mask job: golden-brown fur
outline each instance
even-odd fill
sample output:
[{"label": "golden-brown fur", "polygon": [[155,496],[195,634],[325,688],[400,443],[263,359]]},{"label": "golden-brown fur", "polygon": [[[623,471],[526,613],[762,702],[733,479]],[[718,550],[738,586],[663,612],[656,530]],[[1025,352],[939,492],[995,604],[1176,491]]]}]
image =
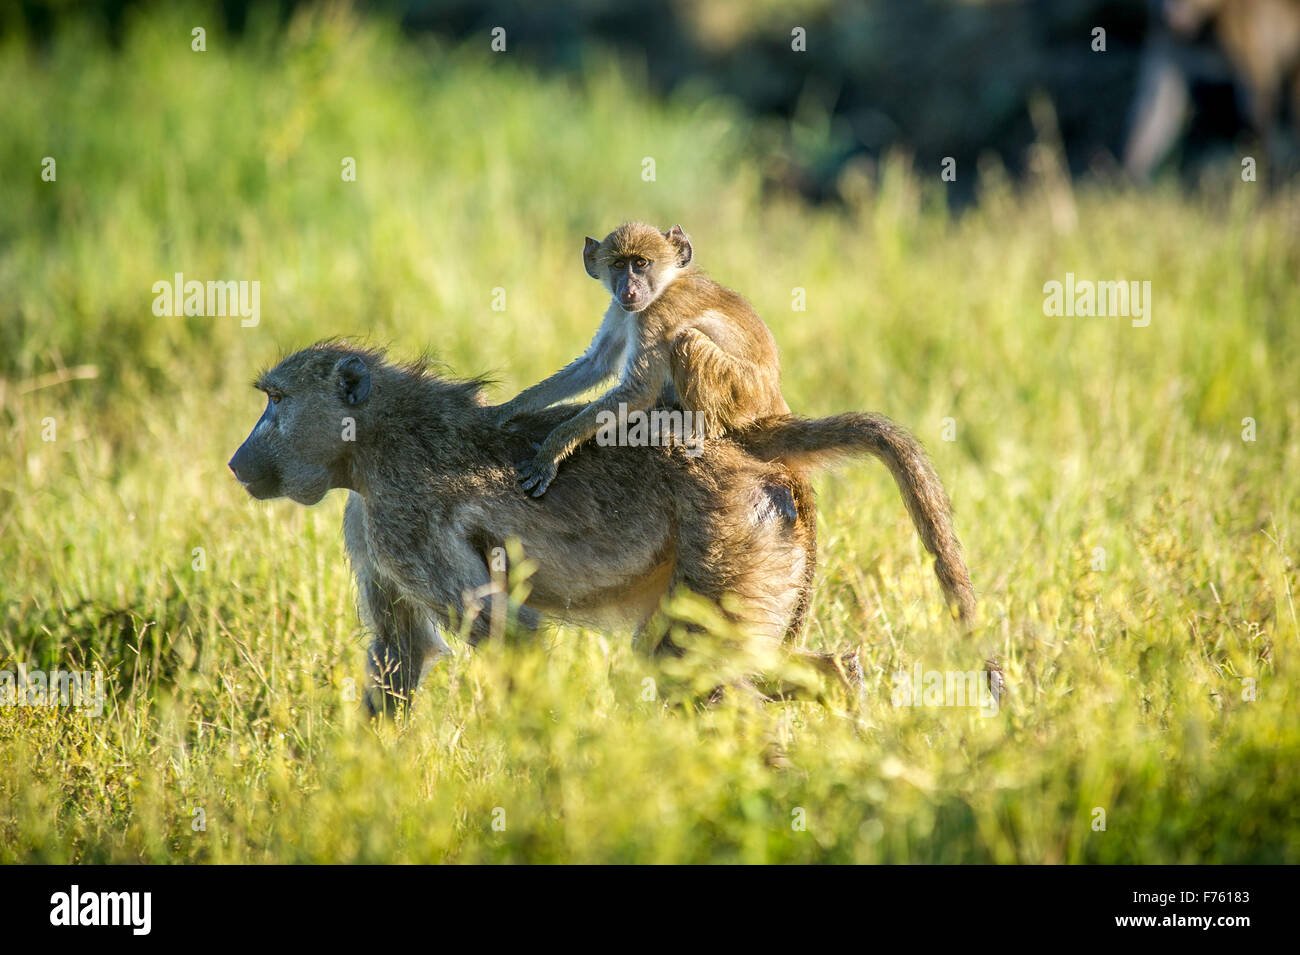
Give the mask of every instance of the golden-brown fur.
[{"label": "golden-brown fur", "polygon": [[665,233],[641,222],[621,225],[601,242],[588,238],[583,260],[588,273],[604,283],[613,297],[594,341],[582,357],[544,382],[529,388],[499,410],[500,423],[575,395],[618,372],[618,384],[552,431],[523,470],[524,487],[539,496],[546,492],[562,461],[598,430],[602,415],[644,411],[662,400],[693,413],[705,437],[715,437],[768,416],[790,412],[781,394],[779,353],[769,329],[744,298],[693,268],[693,248],[679,226]]},{"label": "golden-brown fur", "polygon": [[[732,616],[754,639],[781,646],[806,608],[810,587],[811,507],[786,516],[770,506],[769,487],[789,480],[790,468],[818,467],[834,457],[863,452],[879,456],[892,470],[950,597],[963,608],[973,604],[968,577],[952,529],[943,490],[918,444],[879,415],[853,415],[809,421],[789,416],[760,422],[736,437],[711,440],[696,458],[681,447],[579,447],[551,491],[539,500],[519,492],[513,465],[534,441],[573,413],[570,407],[528,414],[513,432],[497,428],[495,409],[483,406],[476,382],[443,381],[424,364],[393,365],[378,351],[325,342],[285,358],[257,383],[274,399],[230,465],[253,496],[316,503],[331,488],[350,489],[344,528],[362,605],[376,638],[370,655],[376,690],[367,700],[377,710],[409,698],[426,663],[448,649],[442,632],[467,620],[471,642],[490,636],[506,596],[494,584],[493,555],[513,537],[536,566],[526,604],[512,608],[524,632],[538,625],[542,616],[644,630],[665,597],[681,587],[731,606]],[[842,672],[843,661],[829,655],[806,655],[825,672]]]}]

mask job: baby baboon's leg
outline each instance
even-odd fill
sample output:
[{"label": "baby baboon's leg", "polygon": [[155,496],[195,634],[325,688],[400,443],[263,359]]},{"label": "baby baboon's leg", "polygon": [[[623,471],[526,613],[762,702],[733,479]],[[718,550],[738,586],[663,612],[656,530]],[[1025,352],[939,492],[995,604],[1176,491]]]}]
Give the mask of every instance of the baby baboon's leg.
[{"label": "baby baboon's leg", "polygon": [[[728,430],[744,427],[763,415],[789,413],[779,394],[779,384],[772,380],[773,369],[762,364],[749,361],[723,348],[698,328],[687,327],[672,342],[672,372],[675,391],[683,406],[702,416],[704,428],[710,436],[717,436]],[[774,394],[778,405],[769,402]]]}]

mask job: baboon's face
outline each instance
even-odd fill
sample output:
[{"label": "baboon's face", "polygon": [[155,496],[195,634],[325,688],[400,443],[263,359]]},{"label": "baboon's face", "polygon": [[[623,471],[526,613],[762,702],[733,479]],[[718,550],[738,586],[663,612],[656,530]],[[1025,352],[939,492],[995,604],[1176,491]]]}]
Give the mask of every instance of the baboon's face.
[{"label": "baboon's face", "polygon": [[645,224],[633,223],[619,227],[600,243],[588,236],[584,249],[584,265],[588,274],[604,283],[620,306],[628,313],[639,312],[649,307],[678,272],[689,264],[693,253],[689,240],[678,225],[665,234]]},{"label": "baboon's face", "polygon": [[286,496],[303,505],[317,504],[331,488],[349,486],[349,455],[355,438],[357,406],[365,403],[370,391],[370,374],[360,357],[317,354],[304,358],[301,354],[293,356],[259,378],[255,386],[267,395],[266,408],[256,425],[229,462],[230,469],[250,495],[260,500]]}]

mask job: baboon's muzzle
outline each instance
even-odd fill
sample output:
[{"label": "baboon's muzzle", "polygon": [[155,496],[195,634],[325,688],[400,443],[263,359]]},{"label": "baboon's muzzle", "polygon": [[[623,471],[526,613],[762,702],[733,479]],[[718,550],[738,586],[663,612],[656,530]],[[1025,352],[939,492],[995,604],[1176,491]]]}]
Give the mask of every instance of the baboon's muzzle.
[{"label": "baboon's muzzle", "polygon": [[228,463],[232,473],[250,495],[260,500],[278,496],[280,481],[279,475],[275,468],[265,461],[257,448],[251,446],[254,439],[250,436],[240,447]]}]

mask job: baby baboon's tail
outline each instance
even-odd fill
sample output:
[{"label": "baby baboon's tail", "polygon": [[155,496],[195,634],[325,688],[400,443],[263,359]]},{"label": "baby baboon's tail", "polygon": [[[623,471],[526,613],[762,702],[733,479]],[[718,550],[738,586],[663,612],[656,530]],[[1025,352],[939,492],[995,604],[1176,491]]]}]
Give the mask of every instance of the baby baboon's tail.
[{"label": "baby baboon's tail", "polygon": [[754,456],[801,470],[825,466],[855,454],[869,453],[883,462],[893,476],[924,546],[935,557],[935,570],[950,606],[954,606],[963,627],[969,630],[974,624],[975,599],[971,582],[952,524],[950,502],[924,449],[912,435],[882,415],[871,413],[846,413],[819,419],[786,416],[766,419],[734,437]]}]

